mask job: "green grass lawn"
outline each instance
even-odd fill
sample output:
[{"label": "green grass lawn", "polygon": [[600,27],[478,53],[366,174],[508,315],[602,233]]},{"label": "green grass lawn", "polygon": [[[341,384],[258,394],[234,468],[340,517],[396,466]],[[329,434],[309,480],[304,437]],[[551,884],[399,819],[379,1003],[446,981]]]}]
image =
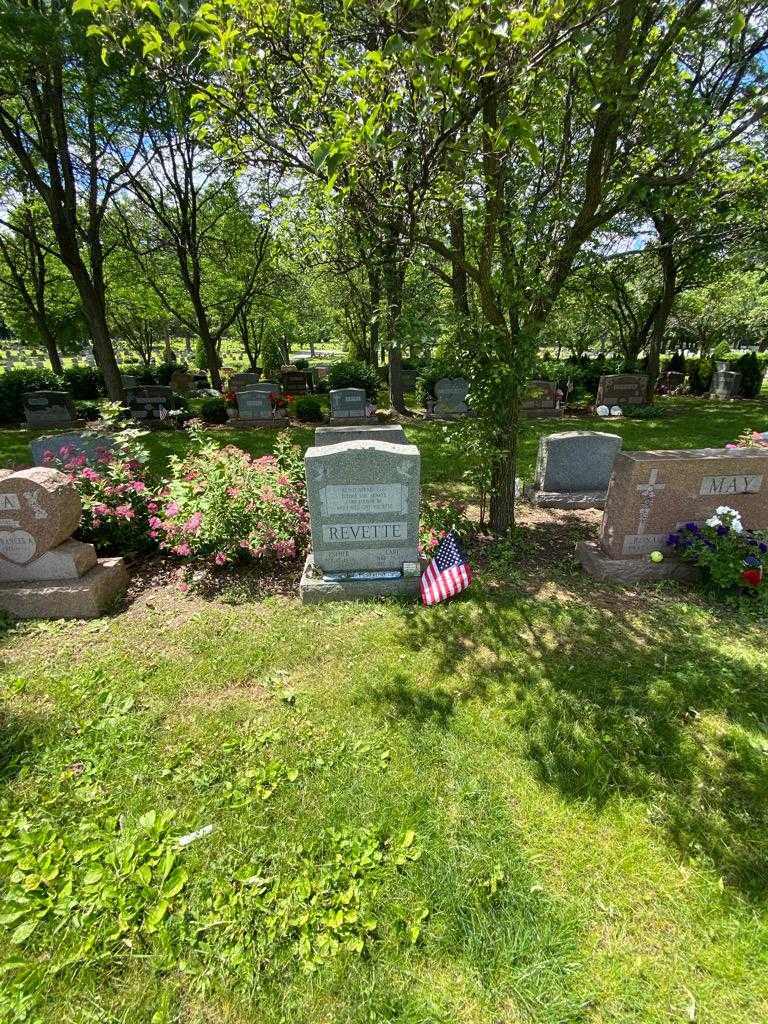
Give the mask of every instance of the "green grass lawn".
[{"label": "green grass lawn", "polygon": [[[527,523],[513,540],[486,552],[471,592],[449,605],[427,610],[396,602],[302,607],[291,593],[255,600],[243,581],[213,599],[186,595],[159,579],[118,614],[93,623],[26,623],[3,633],[0,718],[0,1020],[46,1022],[337,1024],[610,1024],[686,1022],[756,1024],[768,1019],[768,650],[764,621],[718,608],[693,591],[670,584],[631,589],[598,583],[581,575],[572,558],[574,539],[595,532],[595,513],[555,513]],[[525,427],[522,475],[531,473],[538,435],[555,429],[604,427],[622,432],[626,448],[720,446],[757,421],[755,404],[682,403],[678,413],[657,421],[531,423]],[[424,480],[433,493],[454,486],[462,461],[439,448],[437,424],[405,427],[422,451]],[[270,450],[270,432],[219,435],[256,453]],[[20,462],[28,434],[2,432],[2,458]],[[183,434],[151,437],[157,465],[183,442]],[[211,823],[215,831],[180,850],[175,839]]]}]

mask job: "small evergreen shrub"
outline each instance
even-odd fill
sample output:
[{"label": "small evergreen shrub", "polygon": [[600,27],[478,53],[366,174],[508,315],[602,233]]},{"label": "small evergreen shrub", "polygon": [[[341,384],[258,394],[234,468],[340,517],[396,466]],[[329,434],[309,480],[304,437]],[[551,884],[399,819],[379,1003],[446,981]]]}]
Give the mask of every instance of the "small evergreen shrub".
[{"label": "small evergreen shrub", "polygon": [[201,403],[199,416],[208,424],[223,424],[228,423],[227,404],[224,398],[208,398]]},{"label": "small evergreen shrub", "polygon": [[67,367],[63,373],[63,377],[66,389],[76,401],[95,401],[103,395],[103,379],[101,373],[96,367],[86,366]]},{"label": "small evergreen shrub", "polygon": [[746,398],[755,398],[760,392],[762,386],[763,370],[755,352],[745,352],[731,368],[742,374],[740,387],[741,395]]},{"label": "small evergreen shrub", "polygon": [[323,420],[323,408],[320,400],[315,397],[309,396],[304,396],[296,399],[294,409],[297,419],[303,422],[317,422]]},{"label": "small evergreen shrub", "polygon": [[364,388],[369,399],[374,400],[379,386],[375,371],[364,363],[357,360],[344,360],[331,364],[327,378],[330,390],[351,387]]}]

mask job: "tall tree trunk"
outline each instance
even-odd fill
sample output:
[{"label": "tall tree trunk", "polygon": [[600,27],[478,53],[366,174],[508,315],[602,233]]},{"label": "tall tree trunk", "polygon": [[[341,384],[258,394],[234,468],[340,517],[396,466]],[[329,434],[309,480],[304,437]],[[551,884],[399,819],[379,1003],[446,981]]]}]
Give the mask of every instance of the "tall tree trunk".
[{"label": "tall tree trunk", "polygon": [[492,531],[503,534],[513,529],[515,525],[515,487],[520,407],[519,397],[513,397],[503,432],[498,438],[499,456],[493,464],[491,476],[489,515],[489,525]]},{"label": "tall tree trunk", "polygon": [[389,402],[391,408],[401,413],[406,413],[402,375],[402,354],[400,334],[404,275],[404,268],[395,265],[394,256],[388,260],[384,275],[385,312],[384,316],[385,336],[389,350]]},{"label": "tall tree trunk", "polygon": [[379,318],[381,301],[381,273],[378,267],[368,268],[368,278],[369,282],[371,315],[368,350],[369,354],[369,363],[374,369],[378,367],[378,357],[381,331]]},{"label": "tall tree trunk", "polygon": [[94,358],[103,376],[108,397],[116,401],[123,400],[123,385],[107,322],[103,296],[99,295],[79,257],[77,262],[68,267],[76,285],[90,333]]},{"label": "tall tree trunk", "polygon": [[63,366],[55,337],[46,325],[41,331],[50,364],[53,372],[58,375],[63,375]]},{"label": "tall tree trunk", "polygon": [[658,252],[663,284],[661,297],[654,314],[650,332],[647,372],[648,377],[646,400],[649,405],[653,401],[660,368],[660,356],[662,351],[667,322],[673,307],[676,294],[677,266],[672,245],[677,233],[677,224],[671,216],[662,214],[653,217],[660,241]]},{"label": "tall tree trunk", "polygon": [[454,309],[461,316],[468,316],[470,312],[468,293],[468,284],[465,266],[465,237],[463,209],[457,208],[451,214],[449,222],[451,243],[452,263],[451,285]]}]

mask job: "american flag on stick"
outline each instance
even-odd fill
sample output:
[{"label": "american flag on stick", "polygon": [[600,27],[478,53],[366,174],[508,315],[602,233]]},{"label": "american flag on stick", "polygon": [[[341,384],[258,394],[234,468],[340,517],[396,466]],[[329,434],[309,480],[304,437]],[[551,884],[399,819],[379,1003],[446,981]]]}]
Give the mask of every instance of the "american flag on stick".
[{"label": "american flag on stick", "polygon": [[450,530],[440,542],[430,563],[421,578],[421,595],[423,604],[429,606],[448,599],[466,589],[472,581],[472,572],[455,531]]}]

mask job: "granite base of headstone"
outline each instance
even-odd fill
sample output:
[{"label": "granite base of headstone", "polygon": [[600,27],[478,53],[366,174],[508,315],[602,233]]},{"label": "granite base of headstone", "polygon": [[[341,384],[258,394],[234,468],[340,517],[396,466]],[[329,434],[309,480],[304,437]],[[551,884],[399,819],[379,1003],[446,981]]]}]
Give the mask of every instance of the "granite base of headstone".
[{"label": "granite base of headstone", "polygon": [[32,428],[59,426],[64,427],[72,425],[76,420],[77,415],[75,407],[71,397],[67,392],[45,391],[26,393],[23,397],[24,414],[28,426]]},{"label": "granite base of headstone", "polygon": [[400,424],[386,424],[382,425],[370,425],[320,426],[315,429],[314,446],[322,446],[356,440],[370,440],[383,441],[396,444],[408,444],[403,428]]},{"label": "granite base of headstone", "polygon": [[354,440],[336,444],[311,447],[305,454],[305,465],[313,551],[306,561],[299,589],[302,601],[352,600],[376,596],[414,595],[419,591],[420,561],[418,546],[420,479],[420,455],[416,446],[375,440]]},{"label": "granite base of headstone", "polygon": [[595,406],[618,406],[645,405],[647,401],[648,376],[643,374],[612,374],[600,376],[598,387]]},{"label": "granite base of headstone", "polygon": [[40,466],[56,462],[66,462],[79,455],[85,455],[87,464],[92,466],[103,460],[104,456],[111,452],[116,441],[112,435],[92,433],[84,431],[41,436],[32,441],[30,445],[34,465]]},{"label": "granite base of headstone", "polygon": [[540,439],[534,484],[525,488],[525,495],[531,503],[540,507],[567,509],[604,508],[615,459],[622,445],[622,438],[615,434],[587,431],[568,431],[545,436]]},{"label": "granite base of headstone", "polygon": [[93,618],[103,614],[127,587],[127,572],[122,558],[98,559],[94,546],[71,539],[80,522],[81,504],[77,491],[64,474],[51,468],[37,467],[0,478],[0,608],[15,618]]},{"label": "granite base of headstone", "polygon": [[343,426],[367,424],[371,423],[371,418],[368,414],[368,403],[366,391],[362,388],[351,387],[330,390],[330,415],[329,422],[331,426]]},{"label": "granite base of headstone", "polygon": [[[723,504],[740,512],[746,529],[761,530],[768,528],[768,451],[760,448],[620,452],[616,459],[606,501],[599,543],[582,542],[577,545],[577,557],[586,571],[597,578],[631,583],[645,579],[695,579],[699,575],[696,568],[677,559],[667,544],[668,535],[687,522],[703,523]],[[665,556],[661,562],[652,562],[649,555],[657,550]]]},{"label": "granite base of headstone", "polygon": [[555,381],[533,380],[526,383],[525,390],[520,406],[520,416],[525,419],[534,418],[562,418],[564,411],[560,401],[559,392]]},{"label": "granite base of headstone", "polygon": [[460,418],[468,415],[470,410],[466,402],[469,386],[468,382],[462,378],[442,378],[435,382],[434,388],[435,400],[429,403],[427,411],[429,416],[441,419],[449,419]]}]

